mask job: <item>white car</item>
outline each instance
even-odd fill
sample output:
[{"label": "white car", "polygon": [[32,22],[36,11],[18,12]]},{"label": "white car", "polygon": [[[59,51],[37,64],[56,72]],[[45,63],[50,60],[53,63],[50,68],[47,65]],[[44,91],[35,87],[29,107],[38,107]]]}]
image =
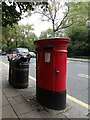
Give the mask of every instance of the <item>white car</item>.
[{"label": "white car", "polygon": [[9,61],[13,58],[17,56],[26,56],[29,60],[31,56],[30,57],[29,50],[26,48],[17,48],[15,49],[14,49],[10,52],[12,53],[7,54],[8,60]]},{"label": "white car", "polygon": [[0,55],[2,52],[2,50],[0,50]]},{"label": "white car", "polygon": [[37,57],[35,56],[37,55],[33,52],[29,52],[30,56],[33,58]]}]

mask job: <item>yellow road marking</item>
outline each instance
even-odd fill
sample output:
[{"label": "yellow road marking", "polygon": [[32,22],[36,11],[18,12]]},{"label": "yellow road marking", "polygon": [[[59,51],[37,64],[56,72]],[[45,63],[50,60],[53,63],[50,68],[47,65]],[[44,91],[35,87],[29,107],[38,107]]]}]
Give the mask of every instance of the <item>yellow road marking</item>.
[{"label": "yellow road marking", "polygon": [[[83,102],[67,94],[67,98],[76,103],[88,109],[90,109],[90,105]],[[29,75],[29,79],[31,79],[35,81],[36,81],[36,78],[33,77]],[[0,63],[8,66],[8,65],[1,61],[0,62]]]},{"label": "yellow road marking", "polygon": [[1,61],[0,60],[0,64],[2,64],[8,66],[7,64]]},{"label": "yellow road marking", "polygon": [[88,109],[90,109],[90,105],[83,102],[67,94],[67,98],[80,105]]},{"label": "yellow road marking", "polygon": [[36,78],[33,77],[29,75],[29,79],[31,79],[35,81],[36,81]]}]

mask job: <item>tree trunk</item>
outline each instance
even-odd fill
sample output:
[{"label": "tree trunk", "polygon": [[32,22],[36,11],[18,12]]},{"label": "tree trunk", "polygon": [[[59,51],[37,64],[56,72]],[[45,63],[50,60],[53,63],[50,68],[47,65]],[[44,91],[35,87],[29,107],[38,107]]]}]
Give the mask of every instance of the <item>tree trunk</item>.
[{"label": "tree trunk", "polygon": [[55,37],[55,29],[54,20],[52,20],[53,28],[53,37]]}]

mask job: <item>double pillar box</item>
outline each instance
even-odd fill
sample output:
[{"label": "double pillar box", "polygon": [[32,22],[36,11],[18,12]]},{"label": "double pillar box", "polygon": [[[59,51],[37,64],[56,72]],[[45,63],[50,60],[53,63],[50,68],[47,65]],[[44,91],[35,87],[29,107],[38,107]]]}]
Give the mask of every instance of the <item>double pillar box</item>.
[{"label": "double pillar box", "polygon": [[47,39],[39,40],[34,42],[36,46],[36,97],[39,102],[43,105],[47,107],[52,109],[61,110],[66,108],[66,73],[67,55],[67,45],[70,41],[70,39],[68,38],[50,38],[52,39]]}]

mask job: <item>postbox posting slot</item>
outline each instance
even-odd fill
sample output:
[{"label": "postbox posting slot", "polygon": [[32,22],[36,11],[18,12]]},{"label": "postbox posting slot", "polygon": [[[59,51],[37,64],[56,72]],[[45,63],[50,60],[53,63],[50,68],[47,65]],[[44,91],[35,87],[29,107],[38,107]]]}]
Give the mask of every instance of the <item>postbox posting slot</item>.
[{"label": "postbox posting slot", "polygon": [[40,49],[37,47],[36,50],[37,51]]},{"label": "postbox posting slot", "polygon": [[47,46],[42,49],[46,50],[53,50],[53,46]]}]

